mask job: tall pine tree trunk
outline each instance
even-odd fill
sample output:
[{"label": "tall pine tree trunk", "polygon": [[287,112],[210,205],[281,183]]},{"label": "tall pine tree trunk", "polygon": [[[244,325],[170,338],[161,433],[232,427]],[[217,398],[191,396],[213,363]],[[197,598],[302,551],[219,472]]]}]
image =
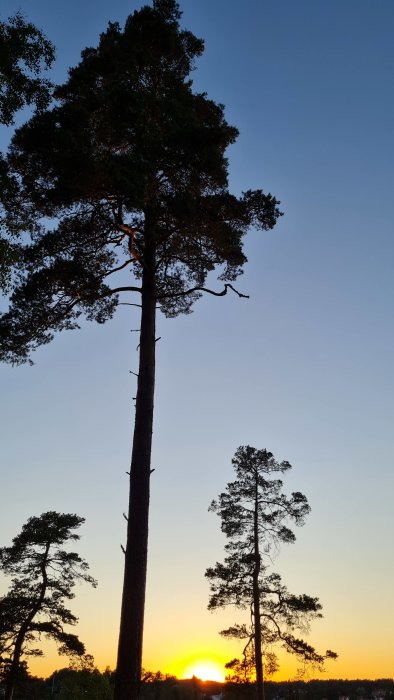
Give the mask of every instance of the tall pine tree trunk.
[{"label": "tall pine tree trunk", "polygon": [[154,255],[145,250],[141,300],[142,307],[141,318],[138,383],[136,396],[135,419],[130,476],[130,491],[124,577],[115,689],[115,700],[134,700],[138,697],[141,673],[144,612],[147,563],[149,502],[150,490],[151,456],[154,398],[155,370],[155,325],[156,309]]},{"label": "tall pine tree trunk", "polygon": [[260,592],[259,577],[261,565],[261,559],[259,549],[258,508],[259,503],[258,496],[258,473],[256,469],[254,516],[254,551],[255,561],[253,575],[253,605],[254,627],[254,650],[255,660],[256,682],[256,688],[257,700],[264,700],[264,682],[263,675],[262,652],[261,614],[260,611]]}]

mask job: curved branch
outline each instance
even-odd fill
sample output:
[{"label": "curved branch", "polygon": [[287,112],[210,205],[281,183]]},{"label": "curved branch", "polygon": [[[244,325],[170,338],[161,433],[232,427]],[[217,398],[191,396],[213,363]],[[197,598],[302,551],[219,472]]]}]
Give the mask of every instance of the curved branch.
[{"label": "curved branch", "polygon": [[129,240],[129,250],[130,254],[139,264],[143,265],[143,262],[136,250],[134,242],[135,236],[138,232],[138,229],[123,223],[124,222],[119,222],[118,225],[119,229],[126,235],[128,236]]},{"label": "curved branch", "polygon": [[137,304],[125,302],[119,302],[119,305],[125,305],[137,307],[142,308],[142,306],[141,304]]},{"label": "curved branch", "polygon": [[249,638],[243,650],[243,656],[246,656],[246,653],[250,645],[252,644],[253,640],[253,634],[252,632],[249,636]]},{"label": "curved branch", "polygon": [[109,290],[109,291],[104,293],[101,297],[109,296],[116,293],[124,292],[128,291],[141,293],[142,289],[139,287],[129,286],[131,287],[120,287],[113,289]]},{"label": "curved branch", "polygon": [[226,283],[223,290],[221,292],[217,292],[203,287],[197,286],[186,291],[172,294],[170,293],[157,296],[157,299],[174,298],[183,297],[195,292],[205,292],[215,296],[225,296],[229,288],[240,297],[243,298],[249,298],[249,295],[243,294],[233,287],[230,283]]},{"label": "curved branch", "polygon": [[123,269],[129,265],[129,264],[134,262],[134,259],[131,258],[131,259],[126,260],[123,264],[115,268],[114,268],[105,274],[104,277],[107,277],[114,273],[119,271]]}]

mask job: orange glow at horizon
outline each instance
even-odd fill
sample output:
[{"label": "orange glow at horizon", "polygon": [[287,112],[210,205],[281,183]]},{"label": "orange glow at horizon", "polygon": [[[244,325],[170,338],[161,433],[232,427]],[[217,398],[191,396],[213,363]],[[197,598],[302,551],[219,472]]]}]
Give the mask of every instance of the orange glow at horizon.
[{"label": "orange glow at horizon", "polygon": [[222,665],[214,661],[205,659],[201,659],[190,663],[180,674],[180,677],[186,679],[194,676],[203,681],[211,681],[224,682],[225,671]]}]

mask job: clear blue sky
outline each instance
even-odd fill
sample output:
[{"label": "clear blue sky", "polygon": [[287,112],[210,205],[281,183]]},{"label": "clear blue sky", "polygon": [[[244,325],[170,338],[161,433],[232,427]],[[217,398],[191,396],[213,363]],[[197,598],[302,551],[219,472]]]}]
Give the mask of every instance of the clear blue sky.
[{"label": "clear blue sky", "polygon": [[[312,630],[311,643],[337,650],[341,658],[328,669],[327,676],[392,676],[394,606],[392,592],[394,376],[392,191],[394,175],[394,4],[389,0],[250,0],[182,0],[183,25],[206,40],[206,50],[193,76],[195,87],[226,106],[226,118],[240,129],[240,137],[229,153],[232,190],[260,187],[280,198],[285,215],[272,233],[249,235],[246,246],[249,262],[237,287],[252,298],[202,299],[190,317],[159,321],[157,382],[145,664],[166,670],[186,649],[216,650],[221,661],[236,655],[215,633],[226,624],[223,617],[206,613],[208,590],[203,576],[205,568],[224,556],[217,517],[206,512],[210,502],[232,477],[230,458],[240,443],[266,448],[295,467],[286,484],[307,494],[313,510],[295,545],[283,550],[275,565],[293,590],[320,596],[326,618]],[[100,585],[98,591],[78,591],[74,607],[81,619],[80,632],[100,665],[114,664],[120,597],[127,486],[133,417],[134,377],[128,371],[137,369],[136,312],[123,309],[104,328],[86,323],[80,331],[64,333],[36,354],[34,368],[1,366],[1,466],[0,520],[1,544],[8,544],[26,518],[49,509],[75,512],[87,518],[80,547]],[[85,46],[94,45],[109,20],[121,21],[141,4],[131,0],[94,1],[2,0],[1,19],[20,9],[54,41],[58,54],[52,77],[61,83]],[[283,676],[294,672],[284,661]]]}]

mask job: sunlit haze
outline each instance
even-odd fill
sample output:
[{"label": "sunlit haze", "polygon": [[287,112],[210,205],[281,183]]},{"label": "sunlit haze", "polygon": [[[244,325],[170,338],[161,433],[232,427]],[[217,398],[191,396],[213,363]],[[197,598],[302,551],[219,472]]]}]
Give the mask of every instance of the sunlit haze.
[{"label": "sunlit haze", "polygon": [[211,661],[202,660],[192,663],[182,672],[179,675],[180,678],[190,678],[194,676],[203,680],[211,680],[219,682],[224,682],[224,671],[223,666],[220,665]]}]

